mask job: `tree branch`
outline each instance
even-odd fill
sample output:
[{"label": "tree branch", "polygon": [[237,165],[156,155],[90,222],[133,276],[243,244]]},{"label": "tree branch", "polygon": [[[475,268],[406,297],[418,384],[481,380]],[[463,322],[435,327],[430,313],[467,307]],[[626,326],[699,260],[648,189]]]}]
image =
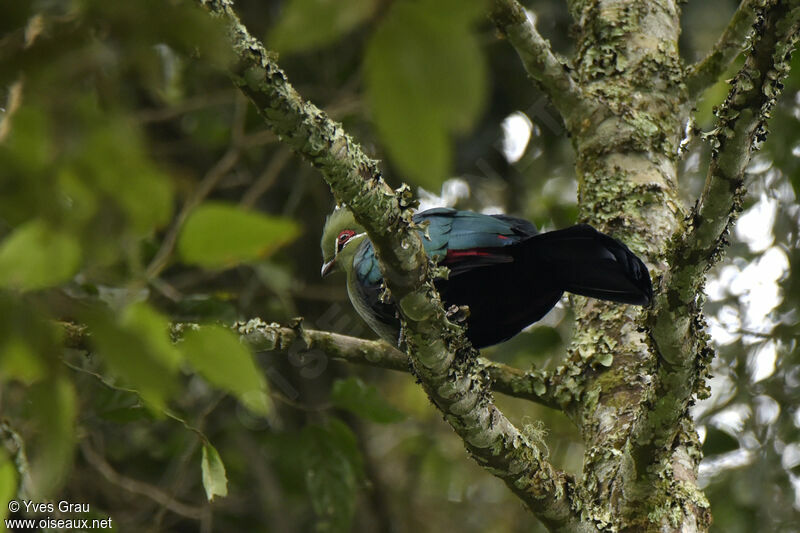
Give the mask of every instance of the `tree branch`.
[{"label": "tree branch", "polygon": [[162,240],[160,247],[146,268],[145,273],[149,280],[156,278],[168,265],[183,226],[191,213],[213,190],[220,181],[224,177],[231,171],[241,157],[246,115],[246,101],[241,96],[235,99],[234,114],[234,121],[232,126],[230,143],[226,151],[216,163],[207,171],[202,179],[183,204],[174,221]]},{"label": "tree branch", "polygon": [[707,88],[716,83],[735,59],[744,49],[747,38],[756,19],[756,9],[764,0],[742,0],[739,6],[720,37],[706,57],[689,68],[686,80],[690,101],[695,101]]},{"label": "tree branch", "polygon": [[580,116],[586,113],[587,102],[584,98],[578,85],[570,74],[570,67],[554,54],[549,43],[537,32],[534,23],[522,5],[515,0],[492,0],[490,17],[500,32],[506,37],[517,52],[527,73],[541,88],[568,122],[572,116]]},{"label": "tree branch", "polygon": [[209,506],[199,507],[180,502],[154,485],[124,476],[118,472],[109,464],[105,460],[102,455],[97,452],[88,444],[87,439],[82,439],[80,446],[83,455],[87,462],[96,470],[110,483],[119,487],[128,492],[149,498],[156,503],[174,513],[183,517],[198,521],[207,520],[210,513]]},{"label": "tree branch", "polygon": [[286,76],[260,42],[251,36],[234,12],[231,0],[198,0],[201,5],[227,25],[232,48],[238,60],[229,73],[236,85],[248,96],[271,129],[321,172],[338,202],[346,205],[365,228],[376,250],[387,287],[398,307],[404,327],[404,338],[415,373],[431,399],[461,438],[476,461],[500,478],[553,530],[580,531],[586,526],[572,504],[574,493],[573,480],[544,460],[542,451],[512,424],[493,403],[488,374],[477,362],[477,353],[463,337],[461,329],[448,321],[429,275],[428,261],[417,232],[412,227],[410,194],[406,187],[395,193],[383,181],[376,161],[370,159],[345,131],[311,103],[305,102],[289,83]]},{"label": "tree branch", "polygon": [[[282,355],[290,355],[320,350],[329,357],[350,363],[405,372],[412,372],[407,354],[381,340],[369,340],[325,331],[305,329],[298,324],[294,326],[287,326],[276,323],[267,323],[258,318],[233,325],[242,340],[255,352],[272,352]],[[479,357],[478,362],[488,372],[493,390],[506,395],[531,401],[553,409],[562,410],[562,399],[559,395],[559,385],[563,376],[553,376],[541,370],[525,370]],[[89,333],[85,326],[68,322],[61,322],[65,347],[89,351],[90,347],[87,341]],[[172,325],[173,340],[181,339],[184,331],[198,325],[189,323],[177,323]]]},{"label": "tree branch", "polygon": [[741,208],[745,193],[744,174],[752,153],[766,137],[766,124],[790,67],[789,63],[800,29],[800,0],[774,2],[768,7],[758,9],[756,26],[758,38],[749,51],[744,66],[734,79],[727,99],[717,112],[717,127],[707,135],[712,145],[712,156],[703,193],[689,218],[688,231],[683,235],[675,235],[668,260],[671,268],[664,278],[654,308],[647,317],[650,339],[660,359],[652,405],[634,431],[634,443],[638,448],[636,456],[640,473],[652,460],[656,449],[672,442],[679,427],[679,418],[685,416],[692,394],[707,395],[705,380],[708,364],[714,352],[708,347],[704,319],[701,312],[703,286],[706,272],[722,257],[729,232]]},{"label": "tree branch", "polygon": [[[287,327],[274,323],[268,324],[259,319],[253,319],[244,323],[240,323],[235,326],[244,341],[255,351],[267,351],[282,354],[320,350],[331,358],[357,364],[406,372],[410,372],[409,360],[406,354],[383,341],[375,341],[324,331]],[[480,357],[477,363],[488,372],[491,382],[491,387],[494,391],[518,398],[525,399],[555,409],[561,409],[556,393],[556,386],[551,377],[545,372],[534,370],[527,371]]]}]

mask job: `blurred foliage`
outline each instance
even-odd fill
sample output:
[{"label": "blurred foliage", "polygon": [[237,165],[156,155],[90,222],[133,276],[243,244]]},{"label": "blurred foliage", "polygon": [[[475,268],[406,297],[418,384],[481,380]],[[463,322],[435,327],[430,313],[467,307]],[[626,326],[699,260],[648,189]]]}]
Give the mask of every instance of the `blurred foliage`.
[{"label": "blurred foliage", "polygon": [[269,254],[273,248],[279,247],[294,239],[297,235],[297,225],[289,219],[283,219],[243,210],[235,206],[206,202],[193,210],[184,224],[178,243],[178,249],[181,259],[188,264],[194,264],[208,268],[220,268],[258,259]]},{"label": "blurred foliage", "polygon": [[[205,328],[188,332],[179,345],[186,359],[210,383],[238,397],[241,403],[257,414],[267,416],[270,411],[270,403],[266,391],[267,386],[262,375],[249,352],[232,331],[218,326],[210,326]],[[220,354],[226,354],[221,359]]]},{"label": "blurred foliage", "polygon": [[[319,281],[318,235],[333,200],[316,172],[281,146],[220,71],[231,59],[221,28],[190,1],[33,0],[3,3],[0,15],[0,451],[0,516],[9,497],[87,502],[97,517],[112,516],[120,531],[400,531],[542,532],[503,484],[473,464],[412,377],[399,373],[347,366],[314,353],[286,357],[249,353],[223,325],[253,317],[282,322],[304,315],[306,326],[371,337],[349,306],[342,279]],[[272,0],[239,0],[236,8],[251,30],[281,53],[280,61],[299,91],[340,121],[384,167],[394,187],[404,180],[426,188],[425,200],[470,209],[502,209],[550,229],[575,222],[575,184],[570,141],[555,112],[531,85],[512,49],[483,18],[484,2]],[[800,70],[795,68],[771,124],[772,133],[747,177],[752,196],[725,261],[710,279],[707,307],[718,352],[712,398],[694,407],[707,455],[700,472],[720,532],[800,531],[800,352],[799,283]],[[533,328],[484,355],[520,367],[556,367],[572,334],[567,301]],[[543,421],[551,461],[570,472],[580,473],[583,450],[576,430],[562,414],[512,398],[498,397],[499,406],[523,427]],[[698,60],[714,42],[736,0],[684,3],[682,51],[688,61]],[[560,53],[571,53],[570,19],[561,0],[536,2],[537,27]],[[681,164],[682,195],[689,204],[701,190],[709,149],[695,138]],[[695,120],[705,130],[727,89],[724,82],[706,91]],[[85,323],[91,334],[86,343],[71,343],[64,322]],[[169,328],[176,321],[207,324],[198,330]]]},{"label": "blurred foliage", "polygon": [[[266,43],[270,49],[285,53],[301,52],[322,47],[338,40],[373,15],[379,4],[378,0],[355,0],[347,2],[338,2],[327,0],[291,0],[283,3],[281,16],[270,32],[269,37]],[[308,23],[313,20],[318,23]]]},{"label": "blurred foliage", "polygon": [[405,418],[401,412],[385,401],[376,387],[367,385],[361,380],[354,377],[346,379],[341,379],[334,382],[331,392],[331,400],[336,407],[348,410],[365,419],[375,422],[385,424],[400,422]]},{"label": "blurred foliage", "polygon": [[394,3],[381,21],[367,44],[364,57],[365,96],[381,139],[398,170],[415,182],[428,187],[438,187],[451,170],[451,133],[467,131],[474,123],[483,106],[485,95],[485,69],[483,55],[472,27],[485,8],[485,2],[471,1],[414,0]]}]

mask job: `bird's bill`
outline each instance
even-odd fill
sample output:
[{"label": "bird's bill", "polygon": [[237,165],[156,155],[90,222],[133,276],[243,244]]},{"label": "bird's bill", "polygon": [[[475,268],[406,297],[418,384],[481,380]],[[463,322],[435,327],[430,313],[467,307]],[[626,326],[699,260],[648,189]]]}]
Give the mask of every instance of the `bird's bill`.
[{"label": "bird's bill", "polygon": [[325,277],[331,273],[334,269],[335,265],[335,258],[334,258],[329,261],[323,264],[321,270],[321,277]]}]

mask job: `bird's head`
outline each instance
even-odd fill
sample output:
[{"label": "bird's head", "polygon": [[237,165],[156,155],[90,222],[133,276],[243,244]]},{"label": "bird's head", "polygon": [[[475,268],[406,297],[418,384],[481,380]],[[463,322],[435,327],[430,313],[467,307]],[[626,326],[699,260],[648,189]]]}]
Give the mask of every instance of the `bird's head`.
[{"label": "bird's head", "polygon": [[324,277],[338,268],[348,269],[352,266],[355,253],[358,246],[367,236],[363,227],[357,223],[351,212],[345,208],[338,207],[328,217],[324,226],[321,242],[323,261],[321,275]]}]

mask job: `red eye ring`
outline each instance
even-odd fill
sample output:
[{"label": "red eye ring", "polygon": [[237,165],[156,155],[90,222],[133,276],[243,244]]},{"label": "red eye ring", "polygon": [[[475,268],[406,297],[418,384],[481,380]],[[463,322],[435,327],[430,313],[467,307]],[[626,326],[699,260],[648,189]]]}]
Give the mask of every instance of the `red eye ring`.
[{"label": "red eye ring", "polygon": [[337,240],[338,250],[341,250],[344,245],[355,235],[355,231],[351,230],[344,230],[339,233]]}]

